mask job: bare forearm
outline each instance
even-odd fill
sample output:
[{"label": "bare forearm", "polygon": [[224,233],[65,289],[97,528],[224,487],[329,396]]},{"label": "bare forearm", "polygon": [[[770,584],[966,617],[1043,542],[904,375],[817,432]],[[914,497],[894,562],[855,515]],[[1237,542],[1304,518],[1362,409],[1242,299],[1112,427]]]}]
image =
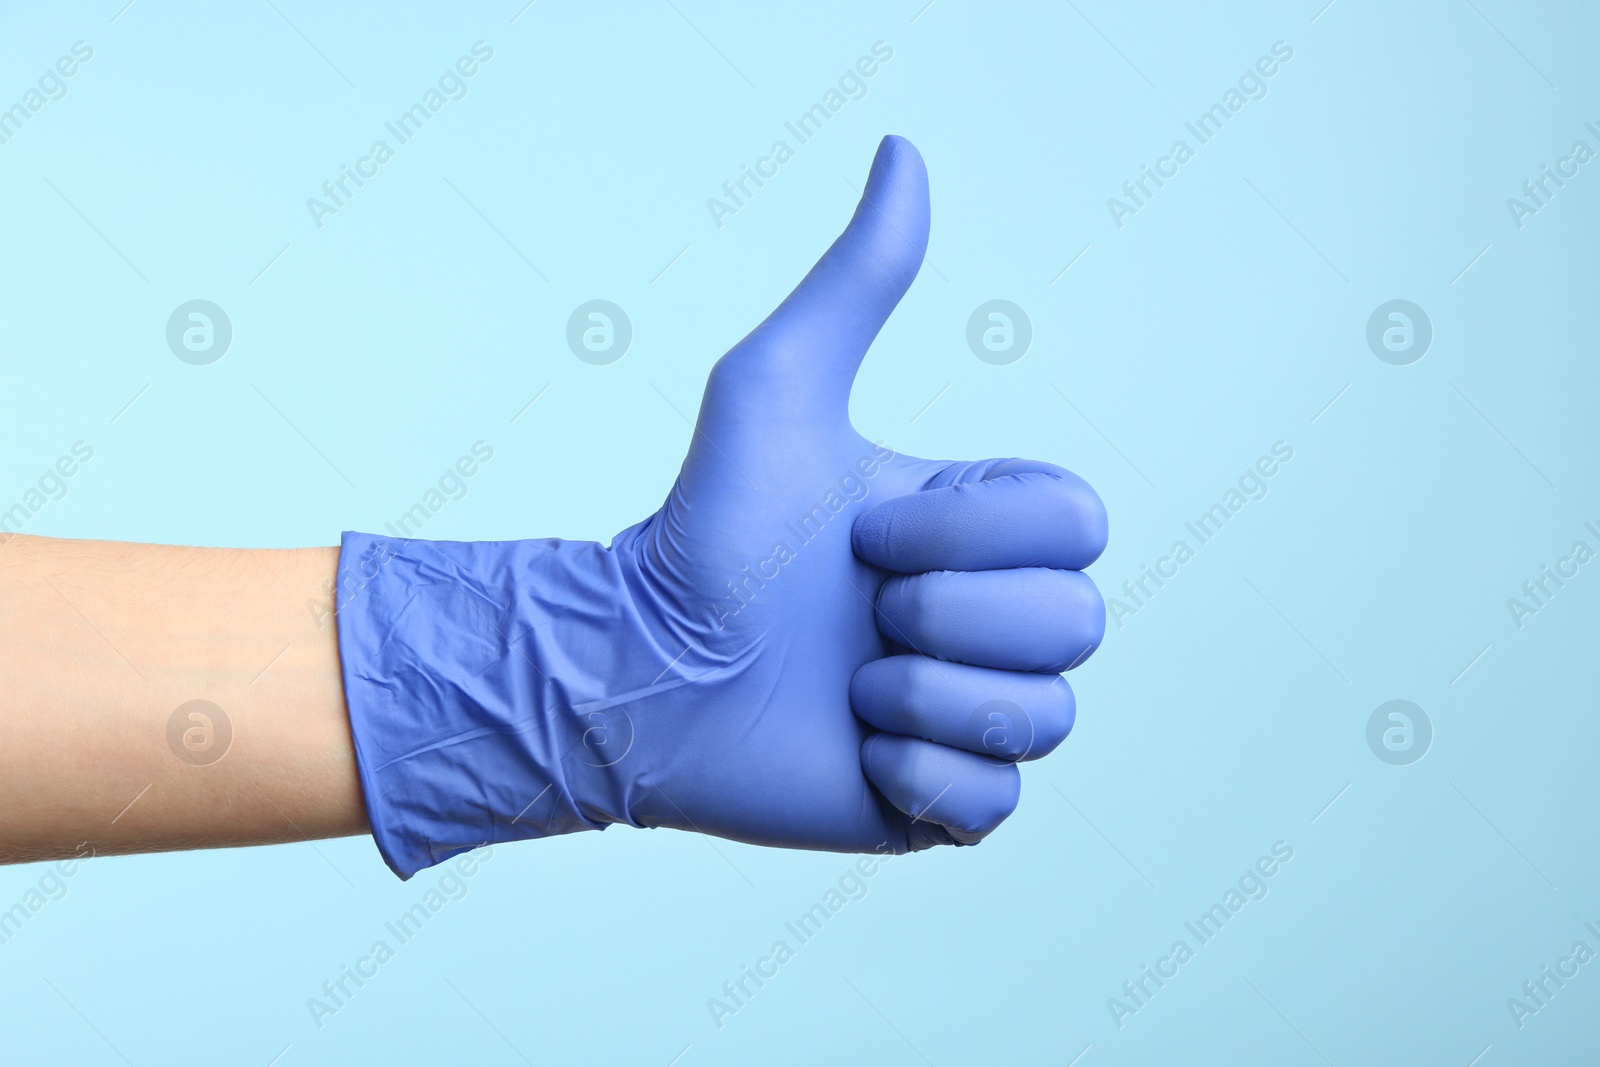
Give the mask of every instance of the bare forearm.
[{"label": "bare forearm", "polygon": [[339,550],[331,548],[280,551],[187,548],[14,536],[0,546],[0,863],[69,856],[85,841],[99,854],[272,843],[357,833],[366,828],[344,703],[330,593]]}]

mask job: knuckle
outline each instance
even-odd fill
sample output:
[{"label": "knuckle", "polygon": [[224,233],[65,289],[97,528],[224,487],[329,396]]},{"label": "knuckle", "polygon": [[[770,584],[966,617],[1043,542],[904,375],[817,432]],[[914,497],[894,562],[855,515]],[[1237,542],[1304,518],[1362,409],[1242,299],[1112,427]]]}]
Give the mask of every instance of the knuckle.
[{"label": "knuckle", "polygon": [[908,659],[902,679],[901,699],[906,707],[914,713],[934,707],[941,695],[938,687],[941,681],[936,674],[937,668],[934,662],[926,656],[917,655]]}]

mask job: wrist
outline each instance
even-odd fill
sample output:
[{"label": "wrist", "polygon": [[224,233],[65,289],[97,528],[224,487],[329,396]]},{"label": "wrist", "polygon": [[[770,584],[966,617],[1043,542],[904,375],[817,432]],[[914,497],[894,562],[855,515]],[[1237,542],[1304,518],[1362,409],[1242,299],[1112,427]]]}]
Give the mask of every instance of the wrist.
[{"label": "wrist", "polygon": [[386,861],[402,878],[478,845],[602,828],[609,822],[626,821],[626,790],[616,788],[613,723],[627,714],[608,709],[606,694],[589,690],[605,674],[582,668],[605,656],[606,633],[617,629],[614,562],[600,545],[552,540],[474,543],[421,541],[348,532],[341,547],[336,594],[341,666],[363,793],[373,836]]}]

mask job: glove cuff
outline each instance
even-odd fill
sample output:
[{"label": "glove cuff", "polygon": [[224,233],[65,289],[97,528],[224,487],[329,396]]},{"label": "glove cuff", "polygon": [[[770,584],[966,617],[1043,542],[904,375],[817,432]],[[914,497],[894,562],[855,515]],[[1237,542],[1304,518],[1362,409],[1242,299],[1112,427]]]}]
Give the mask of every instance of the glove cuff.
[{"label": "glove cuff", "polygon": [[337,631],[346,704],[371,832],[384,859],[401,879],[481,845],[595,829],[617,821],[630,822],[626,784],[610,769],[620,738],[611,736],[603,692],[593,691],[595,672],[557,645],[555,623],[592,653],[619,611],[614,559],[601,545],[553,540],[506,542],[432,542],[348,532],[343,535],[337,575]]}]

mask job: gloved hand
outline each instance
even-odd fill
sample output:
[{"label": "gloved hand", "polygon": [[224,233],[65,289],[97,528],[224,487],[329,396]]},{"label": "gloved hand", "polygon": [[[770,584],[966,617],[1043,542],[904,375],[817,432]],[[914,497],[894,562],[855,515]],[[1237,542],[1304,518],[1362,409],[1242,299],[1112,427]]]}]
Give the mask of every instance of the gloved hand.
[{"label": "gloved hand", "polygon": [[1010,459],[956,464],[903,457],[858,435],[847,417],[852,380],[867,349],[920,269],[930,225],[926,169],[911,143],[891,136],[882,142],[852,222],[782,305],[713,367],[682,471],[661,509],[605,545],[550,540],[491,543],[430,542],[347,533],[342,541],[337,616],[345,691],[372,832],[386,860],[402,878],[474,846],[619,824],[684,829],[770,846],[891,853],[980,841],[1015,808],[1021,784],[1016,761],[1045,755],[1069,733],[1076,707],[1061,672],[1085,660],[1104,636],[1104,602],[1082,570],[1104,550],[1108,526],[1102,502],[1082,479],[1051,464]]}]

